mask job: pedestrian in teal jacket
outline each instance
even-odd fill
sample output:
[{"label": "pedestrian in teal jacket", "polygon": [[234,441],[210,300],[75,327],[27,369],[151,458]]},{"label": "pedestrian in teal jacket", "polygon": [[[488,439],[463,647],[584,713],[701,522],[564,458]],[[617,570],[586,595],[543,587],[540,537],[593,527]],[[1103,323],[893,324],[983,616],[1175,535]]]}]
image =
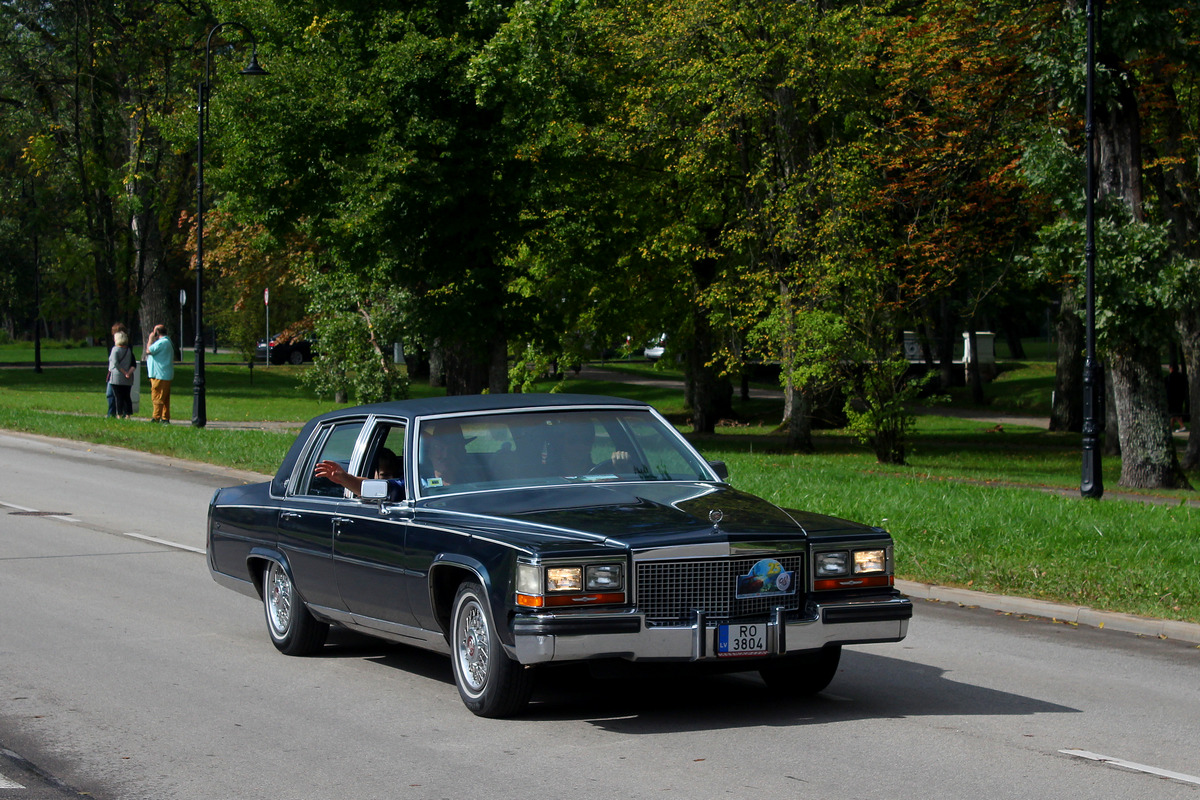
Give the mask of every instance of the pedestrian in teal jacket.
[{"label": "pedestrian in teal jacket", "polygon": [[170,389],[174,374],[174,348],[167,335],[166,326],[158,323],[148,337],[144,358],[147,364],[151,387],[151,396],[153,411],[151,422],[170,423]]}]

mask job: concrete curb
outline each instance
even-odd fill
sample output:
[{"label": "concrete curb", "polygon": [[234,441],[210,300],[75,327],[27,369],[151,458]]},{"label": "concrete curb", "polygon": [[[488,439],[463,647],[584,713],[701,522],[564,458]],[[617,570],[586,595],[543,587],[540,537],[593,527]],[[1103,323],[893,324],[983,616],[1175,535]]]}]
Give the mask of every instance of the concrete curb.
[{"label": "concrete curb", "polygon": [[958,604],[1003,612],[1043,618],[1075,624],[1173,640],[1200,645],[1200,624],[1144,617],[1122,613],[1101,611],[1086,607],[1080,607],[1027,598],[1013,597],[951,587],[896,580],[896,587],[911,598]]}]

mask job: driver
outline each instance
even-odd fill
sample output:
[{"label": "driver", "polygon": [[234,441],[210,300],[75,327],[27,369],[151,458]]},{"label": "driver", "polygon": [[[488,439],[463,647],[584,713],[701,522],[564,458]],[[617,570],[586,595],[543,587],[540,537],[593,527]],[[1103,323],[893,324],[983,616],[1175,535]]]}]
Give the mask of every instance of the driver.
[{"label": "driver", "polygon": [[[612,472],[627,471],[631,456],[625,451],[613,451],[609,458],[598,463],[593,462],[593,451],[596,439],[595,425],[591,420],[583,423],[573,422],[560,423],[557,427],[552,443],[558,445],[558,472],[564,476],[577,476],[586,475],[597,468],[607,466]],[[545,456],[548,462],[552,457],[552,451],[548,451]]]}]

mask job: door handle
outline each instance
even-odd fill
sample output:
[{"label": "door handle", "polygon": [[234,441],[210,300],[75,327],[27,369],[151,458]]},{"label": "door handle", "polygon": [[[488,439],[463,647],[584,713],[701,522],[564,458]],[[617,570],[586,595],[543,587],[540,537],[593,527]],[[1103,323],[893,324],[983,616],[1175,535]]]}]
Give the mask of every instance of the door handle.
[{"label": "door handle", "polygon": [[297,513],[293,512],[281,512],[280,517],[281,521],[293,521],[299,519],[301,515]]}]

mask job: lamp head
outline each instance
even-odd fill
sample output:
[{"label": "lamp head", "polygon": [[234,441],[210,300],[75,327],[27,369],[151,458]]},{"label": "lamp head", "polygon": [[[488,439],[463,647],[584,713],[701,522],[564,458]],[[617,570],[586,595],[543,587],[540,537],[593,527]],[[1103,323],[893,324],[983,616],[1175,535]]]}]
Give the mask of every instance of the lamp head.
[{"label": "lamp head", "polygon": [[270,73],[260,66],[257,60],[256,48],[252,53],[249,64],[241,71],[242,75],[255,77],[268,75]]}]

